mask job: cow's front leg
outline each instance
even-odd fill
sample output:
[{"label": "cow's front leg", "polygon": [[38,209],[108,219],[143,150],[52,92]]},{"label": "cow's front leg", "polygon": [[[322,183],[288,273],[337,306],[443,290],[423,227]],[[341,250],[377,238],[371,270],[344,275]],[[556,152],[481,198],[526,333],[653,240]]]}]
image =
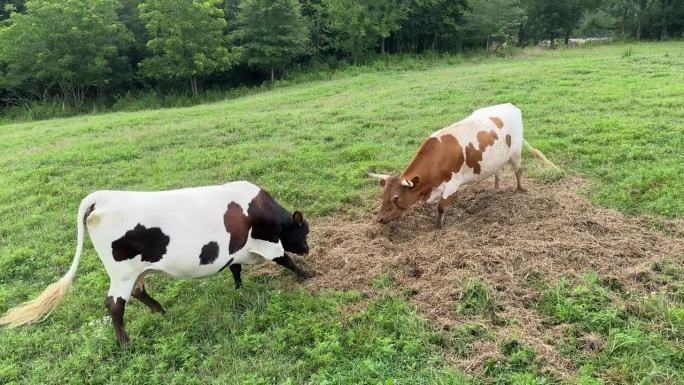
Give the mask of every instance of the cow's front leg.
[{"label": "cow's front leg", "polygon": [[292,271],[298,278],[305,279],[312,278],[311,274],[303,270],[298,266],[294,262],[289,255],[285,254],[281,257],[275,258],[273,261],[282,266]]},{"label": "cow's front leg", "polygon": [[446,210],[453,202],[455,200],[456,194],[454,194],[446,198],[442,198],[439,202],[437,206],[438,215],[437,220],[437,228],[442,230],[443,226],[444,218],[444,214]]},{"label": "cow's front leg", "polygon": [[241,264],[234,264],[229,267],[234,279],[235,289],[239,289],[241,286]]}]

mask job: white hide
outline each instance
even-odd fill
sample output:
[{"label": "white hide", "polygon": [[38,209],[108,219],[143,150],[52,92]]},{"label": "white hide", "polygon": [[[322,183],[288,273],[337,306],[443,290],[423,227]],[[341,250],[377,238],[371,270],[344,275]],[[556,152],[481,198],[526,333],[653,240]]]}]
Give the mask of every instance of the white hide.
[{"label": "white hide", "polygon": [[[111,280],[109,296],[122,298],[128,300],[136,280],[143,272],[150,270],[164,273],[179,278],[195,278],[208,276],[216,273],[232,259],[231,264],[254,264],[284,256],[283,244],[254,239],[249,235],[246,245],[233,254],[229,254],[230,235],[224,226],[224,215],[230,202],[236,202],[247,216],[248,205],[259,192],[260,188],[248,182],[240,181],[222,185],[154,192],[98,191],[87,196],[81,204],[80,216],[85,208],[95,203],[95,210],[88,216],[87,225],[91,240]],[[112,254],[112,243],[139,224],[151,229],[157,227],[170,238],[166,252],[158,262],[141,261],[141,256],[122,261],[115,261]],[[199,256],[203,246],[212,241],[219,244],[219,257],[212,263],[201,266]]]},{"label": "white hide", "polygon": [[[441,199],[445,199],[456,193],[460,186],[480,181],[494,175],[507,163],[511,163],[515,171],[521,167],[521,157],[523,142],[523,131],[522,114],[520,110],[510,103],[480,108],[463,120],[435,132],[431,136],[439,139],[444,135],[449,134],[453,135],[464,150],[469,143],[478,146],[477,133],[481,131],[495,131],[498,137],[492,146],[488,146],[482,154],[481,169],[479,174],[475,174],[472,169],[464,163],[459,172],[453,173],[450,181],[443,183],[432,191],[427,201],[433,203]],[[502,128],[498,128],[491,117],[496,117],[502,120],[503,124]],[[505,139],[506,135],[511,135],[511,147],[507,145]]]}]

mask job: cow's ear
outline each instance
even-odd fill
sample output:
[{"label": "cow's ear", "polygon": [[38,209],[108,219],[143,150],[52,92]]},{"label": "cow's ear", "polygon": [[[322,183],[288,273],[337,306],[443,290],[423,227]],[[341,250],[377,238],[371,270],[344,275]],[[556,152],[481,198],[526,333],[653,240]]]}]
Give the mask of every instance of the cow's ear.
[{"label": "cow's ear", "polygon": [[412,187],[414,187],[418,185],[420,181],[420,177],[418,176],[414,176],[411,180],[411,181],[413,185]]},{"label": "cow's ear", "polygon": [[304,219],[303,220],[303,215],[301,212],[297,211],[295,211],[293,215],[293,221],[300,226],[302,226]]}]

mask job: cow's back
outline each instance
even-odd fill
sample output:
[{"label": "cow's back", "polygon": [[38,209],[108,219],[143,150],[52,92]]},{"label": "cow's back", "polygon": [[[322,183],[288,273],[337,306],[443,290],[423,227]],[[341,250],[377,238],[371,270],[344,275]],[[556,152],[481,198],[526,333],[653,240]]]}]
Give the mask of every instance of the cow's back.
[{"label": "cow's back", "polygon": [[481,122],[488,123],[489,120],[496,125],[498,129],[506,128],[505,133],[510,135],[513,142],[510,147],[521,149],[522,147],[523,131],[522,112],[514,105],[509,103],[485,107],[473,112],[469,118],[474,118]]},{"label": "cow's back", "polygon": [[430,200],[451,195],[462,185],[480,181],[496,173],[514,156],[519,156],[522,150],[523,136],[522,114],[518,108],[508,103],[478,109],[465,119],[435,132],[432,136],[438,138],[447,135],[453,136],[459,145],[457,150],[463,152],[464,162],[458,171],[453,173],[452,178],[444,184],[435,189],[430,195]]}]

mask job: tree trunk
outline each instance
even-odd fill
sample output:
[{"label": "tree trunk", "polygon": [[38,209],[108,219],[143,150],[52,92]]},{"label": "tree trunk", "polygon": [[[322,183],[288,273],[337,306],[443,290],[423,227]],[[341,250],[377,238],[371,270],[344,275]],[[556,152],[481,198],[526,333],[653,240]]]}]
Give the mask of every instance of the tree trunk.
[{"label": "tree trunk", "polygon": [[637,23],[636,40],[641,40],[642,30],[643,21],[643,17],[646,5],[646,0],[639,0],[639,11]]},{"label": "tree trunk", "polygon": [[552,49],[556,49],[555,40],[555,34],[553,33],[551,33],[550,38],[550,48]]},{"label": "tree trunk", "polygon": [[195,97],[198,95],[197,80],[195,76],[191,76],[191,89],[193,97]]},{"label": "tree trunk", "polygon": [[567,46],[569,45],[570,35],[570,31],[567,31],[565,37],[564,41],[564,45]]},{"label": "tree trunk", "polygon": [[662,12],[662,16],[661,23],[662,21],[661,34],[661,39],[666,39],[669,37],[668,34],[668,13],[664,6]]},{"label": "tree trunk", "polygon": [[383,54],[387,53],[385,51],[385,37],[382,37],[381,40],[381,54],[385,55]]},{"label": "tree trunk", "polygon": [[525,46],[525,39],[526,41],[525,33],[524,24],[521,23],[519,27],[518,34],[518,47],[524,48]]},{"label": "tree trunk", "polygon": [[622,29],[621,35],[623,40],[624,39],[625,39],[627,35],[627,25],[628,21],[627,20],[628,13],[628,9],[626,6],[623,14]]}]

